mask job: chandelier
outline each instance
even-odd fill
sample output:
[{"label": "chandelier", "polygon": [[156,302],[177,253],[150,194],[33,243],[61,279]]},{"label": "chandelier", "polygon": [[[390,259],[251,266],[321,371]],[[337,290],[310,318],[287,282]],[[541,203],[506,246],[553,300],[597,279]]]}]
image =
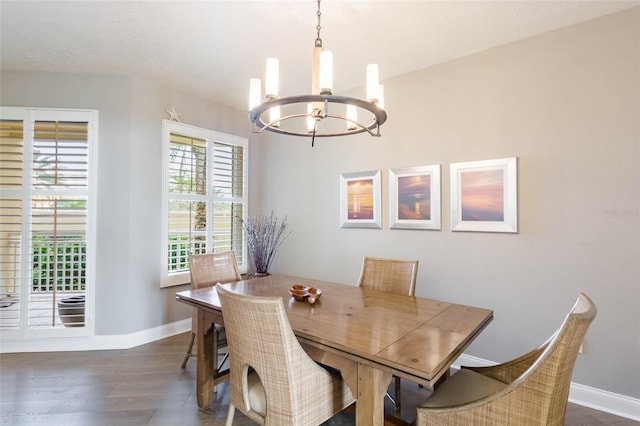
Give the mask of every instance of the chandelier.
[{"label": "chandelier", "polygon": [[261,79],[254,78],[250,79],[249,119],[253,125],[253,133],[260,133],[265,130],[281,134],[311,137],[312,147],[316,137],[329,137],[356,134],[366,132],[375,137],[380,137],[380,126],[388,119],[384,109],[383,86],[379,85],[378,64],[368,64],[366,70],[366,100],[333,94],[333,53],[323,49],[320,36],[321,22],[320,0],[317,0],[317,13],[316,37],[312,57],[311,94],[282,97],[278,97],[279,83],[279,61],[275,58],[267,58],[264,93],[263,99]]}]

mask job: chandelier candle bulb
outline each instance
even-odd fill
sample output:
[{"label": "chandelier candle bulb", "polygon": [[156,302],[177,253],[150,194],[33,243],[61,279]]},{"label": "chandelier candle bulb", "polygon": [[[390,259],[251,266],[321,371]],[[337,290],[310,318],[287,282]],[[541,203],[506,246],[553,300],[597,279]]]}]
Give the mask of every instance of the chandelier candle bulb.
[{"label": "chandelier candle bulb", "polygon": [[323,50],[320,54],[320,73],[319,78],[320,90],[320,94],[325,95],[332,95],[333,75],[332,71],[333,67],[333,56],[331,51]]},{"label": "chandelier candle bulb", "polygon": [[366,83],[366,96],[368,101],[373,102],[378,101],[379,79],[379,72],[377,64],[369,64],[366,68],[366,76],[367,74]]},{"label": "chandelier candle bulb", "polygon": [[281,117],[280,111],[280,107],[279,106],[275,106],[270,109],[270,122],[273,123],[272,126],[277,127],[281,126],[279,121]]},{"label": "chandelier candle bulb", "polygon": [[249,111],[261,103],[261,80],[253,77],[250,81]]},{"label": "chandelier candle bulb", "polygon": [[347,105],[347,130],[355,130],[357,127],[355,123],[357,123],[357,108],[353,105]]},{"label": "chandelier candle bulb", "polygon": [[320,84],[319,80],[320,68],[320,55],[323,50],[322,47],[314,46],[312,53],[312,62],[311,77],[312,81],[311,92],[314,96],[320,94]]},{"label": "chandelier candle bulb", "polygon": [[278,97],[279,69],[279,61],[275,58],[271,57],[266,59],[265,96],[269,99],[273,99]]},{"label": "chandelier candle bulb", "polygon": [[383,109],[384,109],[384,87],[383,85],[379,85],[378,92],[378,97],[377,106]]},{"label": "chandelier candle bulb", "polygon": [[314,108],[313,104],[309,103],[308,105],[307,103],[307,120],[306,118],[307,126],[307,130],[310,134],[314,131],[315,125],[315,121],[316,121],[313,115],[314,109]]},{"label": "chandelier candle bulb", "polygon": [[[320,63],[321,61],[321,54],[323,51],[320,41],[319,45],[314,46],[312,56],[312,89],[311,93],[314,95],[320,95],[321,91],[320,81],[321,67]],[[308,114],[314,111],[322,108],[322,104],[319,102],[315,102],[312,104],[312,108],[307,110]],[[309,133],[313,132],[315,125],[315,120],[311,121],[312,120],[307,119],[307,128]]]}]

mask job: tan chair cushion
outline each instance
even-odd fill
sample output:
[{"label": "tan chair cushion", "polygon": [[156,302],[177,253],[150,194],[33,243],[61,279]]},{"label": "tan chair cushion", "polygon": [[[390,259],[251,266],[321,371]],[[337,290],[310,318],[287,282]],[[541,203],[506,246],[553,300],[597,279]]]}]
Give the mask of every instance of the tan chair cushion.
[{"label": "tan chair cushion", "polygon": [[420,407],[430,408],[449,407],[471,402],[487,396],[505,388],[507,384],[467,369],[460,369],[437,388],[434,392]]},{"label": "tan chair cushion", "polygon": [[262,383],[259,377],[255,372],[251,372],[248,376],[248,388],[249,404],[251,409],[255,412],[261,416],[266,416],[266,396],[264,388]]}]

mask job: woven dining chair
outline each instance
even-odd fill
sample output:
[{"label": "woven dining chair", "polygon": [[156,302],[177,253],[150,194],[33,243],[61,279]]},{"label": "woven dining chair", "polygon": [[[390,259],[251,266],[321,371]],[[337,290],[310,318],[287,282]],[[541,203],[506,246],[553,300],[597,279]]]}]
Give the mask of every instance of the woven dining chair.
[{"label": "woven dining chair", "polygon": [[437,388],[434,392],[417,410],[416,425],[499,425],[522,426],[563,426],[573,368],[581,343],[597,312],[595,305],[585,294],[581,293],[573,308],[560,327],[546,342],[536,349],[511,361],[490,367],[463,367]]},{"label": "woven dining chair", "polygon": [[[191,282],[192,289],[196,289],[210,287],[214,286],[218,283],[223,283],[234,282],[242,280],[233,250],[219,253],[209,253],[197,255],[191,255],[189,258]],[[219,363],[218,358],[221,349],[227,346],[226,339],[225,330],[222,325],[215,324],[214,337],[214,352],[213,361],[215,368],[215,377],[220,377],[224,375],[220,370],[226,359],[229,354],[225,354]],[[193,345],[197,331],[197,309],[194,308],[192,315],[192,329],[190,339],[185,357],[180,368],[185,368],[190,357],[196,356],[193,352]]]},{"label": "woven dining chair", "polygon": [[225,322],[230,360],[230,400],[226,426],[232,426],[236,408],[258,424],[275,426],[286,425],[318,425],[350,405],[355,401],[350,389],[339,376],[331,373],[313,361],[299,344],[286,315],[283,299],[279,297],[262,297],[242,295],[225,289],[222,285],[216,285]]},{"label": "woven dining chair", "polygon": [[[418,260],[400,260],[371,257],[364,257],[360,276],[358,282],[358,286],[362,287],[371,288],[376,290],[413,296],[415,295],[415,289],[418,265]],[[401,412],[401,379],[394,375],[395,383],[395,387],[394,398],[388,393],[385,395],[393,402],[395,409],[395,413],[398,417]]]}]

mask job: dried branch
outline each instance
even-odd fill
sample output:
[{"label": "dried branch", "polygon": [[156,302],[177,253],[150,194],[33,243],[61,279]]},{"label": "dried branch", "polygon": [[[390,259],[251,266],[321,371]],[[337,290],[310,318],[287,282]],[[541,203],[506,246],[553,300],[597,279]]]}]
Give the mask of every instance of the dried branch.
[{"label": "dried branch", "polygon": [[290,235],[290,231],[285,233],[287,229],[287,219],[286,215],[278,226],[278,218],[272,211],[269,217],[263,217],[256,214],[245,221],[241,218],[238,218],[242,224],[246,234],[249,251],[253,259],[257,273],[267,273],[269,269],[277,251],[284,241]]}]

